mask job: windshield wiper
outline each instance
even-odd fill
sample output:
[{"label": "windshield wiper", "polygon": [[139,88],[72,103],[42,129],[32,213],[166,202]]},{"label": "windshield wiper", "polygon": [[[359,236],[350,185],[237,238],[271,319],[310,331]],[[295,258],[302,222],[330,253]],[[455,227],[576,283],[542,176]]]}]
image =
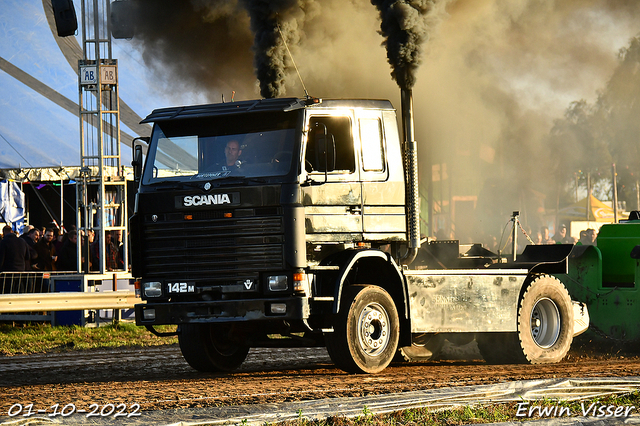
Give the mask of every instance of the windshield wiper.
[{"label": "windshield wiper", "polygon": [[247,181],[245,180],[245,176],[228,176],[224,177],[218,178],[211,182],[212,186],[215,187],[226,186],[230,185],[245,184],[246,186]]}]

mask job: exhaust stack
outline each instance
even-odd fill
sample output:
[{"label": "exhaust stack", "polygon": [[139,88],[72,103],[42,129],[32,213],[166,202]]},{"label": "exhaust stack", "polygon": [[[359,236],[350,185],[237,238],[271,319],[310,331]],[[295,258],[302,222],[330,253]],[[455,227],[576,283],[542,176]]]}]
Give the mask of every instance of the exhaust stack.
[{"label": "exhaust stack", "polygon": [[407,227],[408,248],[406,253],[400,260],[401,264],[408,265],[414,261],[420,246],[420,201],[419,196],[418,173],[417,143],[414,138],[413,102],[411,89],[401,89],[401,108],[404,139],[403,149],[404,153],[406,191],[405,208]]}]

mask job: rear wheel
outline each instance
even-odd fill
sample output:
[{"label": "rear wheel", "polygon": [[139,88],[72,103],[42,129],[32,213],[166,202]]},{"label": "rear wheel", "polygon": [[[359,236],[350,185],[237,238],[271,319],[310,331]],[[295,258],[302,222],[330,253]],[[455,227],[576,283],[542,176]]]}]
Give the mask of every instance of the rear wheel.
[{"label": "rear wheel", "polygon": [[386,291],[380,287],[371,285],[353,285],[345,288],[340,311],[334,324],[334,332],[325,334],[325,339],[328,351],[334,363],[340,368],[348,372],[357,373],[376,373],[382,371],[392,361],[397,349],[399,338],[399,322],[397,310],[394,301]]},{"label": "rear wheel", "polygon": [[518,331],[514,333],[479,333],[476,338],[480,351],[487,362],[492,363],[528,363],[535,364],[559,362],[567,354],[573,339],[573,309],[570,297],[564,285],[554,277],[548,276],[541,276],[533,281],[523,295],[520,301],[518,315]]},{"label": "rear wheel", "polygon": [[180,348],[183,356],[190,366],[199,371],[208,372],[223,372],[232,371],[238,368],[246,358],[250,347],[231,341],[232,326],[209,324],[182,324],[180,328],[180,333],[178,337]]}]

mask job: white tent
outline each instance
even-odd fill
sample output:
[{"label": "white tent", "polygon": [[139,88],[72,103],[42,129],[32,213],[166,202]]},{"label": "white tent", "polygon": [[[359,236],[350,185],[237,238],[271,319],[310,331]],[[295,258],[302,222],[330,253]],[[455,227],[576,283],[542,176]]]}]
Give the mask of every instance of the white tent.
[{"label": "white tent", "polygon": [[[77,60],[82,57],[81,40],[79,35],[62,38],[57,36],[51,14],[51,2],[47,0],[3,0],[0,10],[0,169],[10,169],[73,166],[80,166],[80,136],[79,132]],[[194,103],[193,94],[164,93],[129,40],[113,40],[113,57],[118,60],[122,154],[122,165],[130,164],[130,151],[126,145],[132,137],[149,134],[149,125],[140,125],[139,121],[154,109],[171,105]],[[74,0],[75,7],[79,14],[81,9],[79,0]]]}]

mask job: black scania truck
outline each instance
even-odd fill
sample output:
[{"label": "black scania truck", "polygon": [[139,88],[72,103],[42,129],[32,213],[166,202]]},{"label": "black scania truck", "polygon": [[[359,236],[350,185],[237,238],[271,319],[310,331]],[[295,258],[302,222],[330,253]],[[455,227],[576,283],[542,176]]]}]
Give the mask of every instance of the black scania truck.
[{"label": "black scania truck", "polygon": [[156,333],[155,325],[176,324],[182,355],[193,368],[202,371],[230,371],[240,366],[251,347],[284,347],[326,346],[334,363],[347,372],[381,372],[399,353],[407,359],[427,358],[435,353],[445,338],[458,342],[476,340],[484,358],[490,362],[556,363],[566,355],[574,335],[585,330],[589,322],[584,306],[572,301],[561,281],[568,269],[570,246],[531,246],[509,261],[476,245],[465,246],[456,241],[430,241],[420,249],[417,153],[413,133],[411,92],[402,92],[402,140],[394,107],[385,100],[334,100],[282,98],[156,109],[143,122],[154,123],[145,157],[142,144],[134,145],[134,175],[139,184],[131,225],[132,267],[145,303],[136,305],[136,322]]}]

